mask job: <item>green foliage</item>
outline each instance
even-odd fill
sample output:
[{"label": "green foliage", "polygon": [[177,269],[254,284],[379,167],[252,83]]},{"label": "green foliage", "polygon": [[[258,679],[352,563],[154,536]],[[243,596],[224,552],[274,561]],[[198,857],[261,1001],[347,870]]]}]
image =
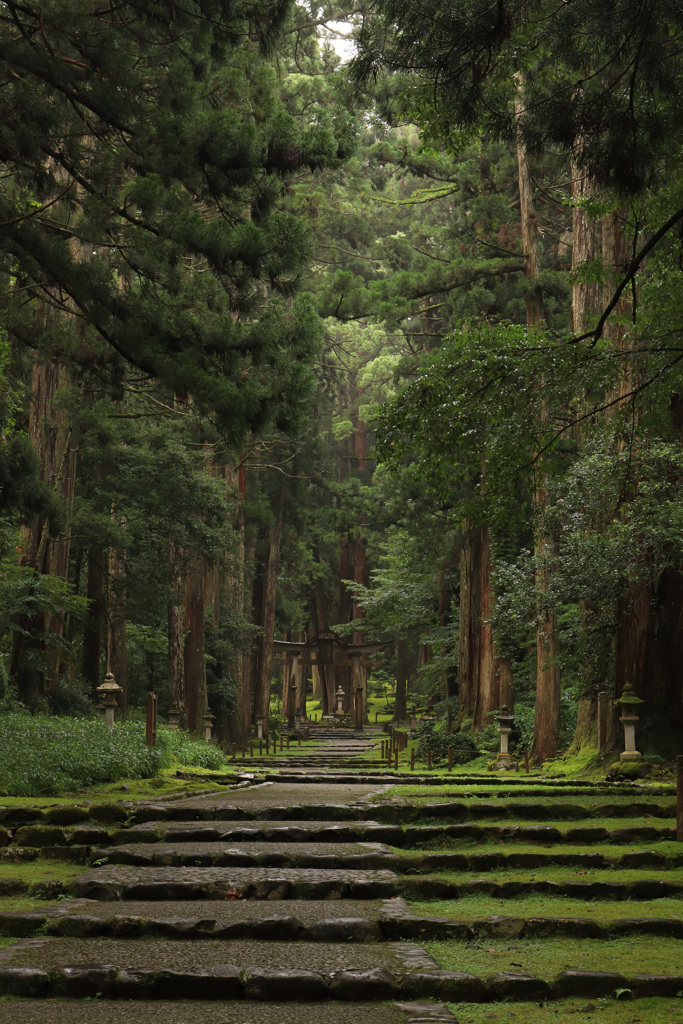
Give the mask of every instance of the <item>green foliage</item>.
[{"label": "green foliage", "polygon": [[226,761],[222,753],[216,746],[206,742],[194,740],[186,733],[180,730],[161,729],[158,733],[157,741],[158,747],[173,764],[196,767],[218,771],[225,767]]},{"label": "green foliage", "polygon": [[164,755],[162,749],[146,747],[144,727],[137,723],[116,724],[110,732],[101,720],[90,721],[81,719],[33,716],[25,712],[5,711],[0,714],[0,793],[17,796],[51,795],[85,786],[127,778],[148,778],[158,773],[163,765]]},{"label": "green foliage", "polygon": [[433,720],[423,720],[417,727],[417,740],[416,757],[423,761],[427,761],[427,752],[431,751],[432,763],[439,763],[447,760],[449,749],[453,751],[453,764],[463,764],[473,760],[479,756],[481,752],[475,741],[469,736],[463,733],[453,733],[449,734],[436,728]]}]

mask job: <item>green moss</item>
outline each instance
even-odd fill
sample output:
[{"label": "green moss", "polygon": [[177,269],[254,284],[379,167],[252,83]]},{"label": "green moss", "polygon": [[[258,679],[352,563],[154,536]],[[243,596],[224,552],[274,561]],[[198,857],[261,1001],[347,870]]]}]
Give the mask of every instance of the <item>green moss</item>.
[{"label": "green moss", "polygon": [[[510,881],[596,882],[623,883],[628,884],[645,878],[683,884],[683,868],[675,868],[664,871],[636,869],[586,869],[570,866],[553,866],[549,864],[542,868],[532,869],[527,868],[486,871],[477,873],[476,877],[492,883],[499,883]],[[446,880],[458,884],[471,880],[474,876],[472,872],[450,872],[430,872],[428,876]]]},{"label": "green moss", "polygon": [[84,866],[63,861],[37,859],[29,862],[0,862],[0,879],[22,879],[29,883],[47,881],[55,881],[70,882],[84,873]]},{"label": "green moss", "polygon": [[448,1005],[460,1024],[555,1024],[567,1020],[573,1024],[683,1024],[683,1001],[667,998],[645,998],[632,1002],[616,1001],[612,999],[601,999],[589,1000],[585,999],[540,1003],[517,1003],[481,1004],[465,1003]]},{"label": "green moss", "polygon": [[15,912],[28,913],[34,911],[43,909],[47,907],[54,906],[54,901],[50,901],[24,896],[18,896],[14,897],[0,897],[0,912]]},{"label": "green moss", "polygon": [[647,901],[583,901],[560,896],[536,895],[502,900],[484,895],[475,895],[455,900],[409,901],[410,912],[419,916],[440,916],[467,923],[493,916],[528,918],[533,917],[574,917],[597,921],[611,921],[629,918],[663,918],[680,919],[683,915],[683,903],[680,899],[670,898]]},{"label": "green moss", "polygon": [[[553,843],[545,845],[538,843],[523,843],[512,840],[493,842],[476,842],[471,839],[453,840],[449,838],[434,844],[434,852],[446,854],[451,853],[478,855],[497,853],[506,856],[525,854],[545,855],[551,865],[553,855],[574,856],[578,860],[594,854],[603,855],[608,861],[616,866],[625,852],[644,850],[643,843],[611,845],[606,844],[574,845]],[[647,842],[647,851],[652,851],[672,861],[683,856],[683,844],[669,840]],[[412,849],[393,848],[393,851],[408,860],[422,858],[427,851]]]},{"label": "green moss", "polygon": [[566,969],[619,972],[628,976],[636,973],[675,974],[679,970],[681,949],[679,939],[659,937],[654,943],[648,935],[629,938],[613,938],[609,942],[599,939],[573,938],[551,939],[487,939],[480,942],[427,942],[424,946],[442,968],[467,972],[484,978],[499,972],[516,971],[530,974],[550,981],[561,971]]}]

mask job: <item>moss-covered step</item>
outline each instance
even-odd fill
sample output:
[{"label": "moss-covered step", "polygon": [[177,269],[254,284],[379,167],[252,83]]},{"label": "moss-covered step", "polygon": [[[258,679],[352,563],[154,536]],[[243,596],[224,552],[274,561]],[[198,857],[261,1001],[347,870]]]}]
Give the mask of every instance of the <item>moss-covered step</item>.
[{"label": "moss-covered step", "polygon": [[356,870],[390,868],[400,865],[401,858],[379,843],[335,843],[315,842],[310,844],[279,842],[242,842],[232,845],[225,842],[188,842],[177,844],[133,844],[106,848],[93,851],[93,860],[111,864],[222,867],[239,866],[246,867],[255,866],[317,869],[315,868],[339,868]]},{"label": "moss-covered step", "polygon": [[449,1004],[450,1008],[456,1016],[459,1024],[531,1024],[556,1024],[560,1021],[574,1022],[578,1024],[631,1024],[635,1021],[651,1024],[680,1024],[683,1020],[683,1009],[680,998],[642,997],[635,1006],[630,1001],[631,992],[623,992],[618,999],[610,998],[587,1003],[586,998],[557,1001],[511,1002],[495,1005],[460,1002]]},{"label": "moss-covered step", "polygon": [[565,897],[576,900],[649,900],[680,897],[683,893],[683,872],[679,869],[668,872],[662,877],[649,877],[635,870],[577,872],[573,877],[561,869],[546,868],[542,873],[530,876],[528,871],[497,872],[483,878],[473,878],[466,874],[456,874],[399,876],[398,894],[409,900],[453,900],[467,897],[483,895],[502,900],[533,895],[545,895],[553,897]]},{"label": "moss-covered step", "polygon": [[[103,1003],[98,1001],[11,999],[0,1002],[0,1014],[5,1013],[7,1021],[13,1024],[138,1024],[143,1018],[146,1024],[274,1024],[321,1024],[321,1008],[319,1003],[285,1003],[205,1002],[179,1003],[161,999],[145,1003],[144,1007],[132,1001]],[[456,1024],[453,1014],[445,1005],[431,1002],[374,1003],[372,1007],[372,1024]],[[368,1008],[365,1004],[327,1002],[324,1011],[324,1024],[368,1024]]]},{"label": "moss-covered step", "polygon": [[682,972],[680,940],[661,936],[655,944],[648,936],[613,938],[608,943],[601,939],[563,937],[559,938],[537,937],[533,938],[501,936],[496,940],[482,942],[441,941],[425,943],[425,948],[442,969],[462,971],[486,978],[497,972],[514,971],[531,974],[551,983],[562,970],[614,972],[629,978],[638,973],[679,977]]},{"label": "moss-covered step", "polygon": [[187,867],[141,867],[112,865],[96,868],[78,878],[70,887],[71,895],[82,898],[109,900],[163,900],[247,898],[256,899],[378,899],[397,895],[398,875],[386,870],[351,870],[253,867],[249,868]]},{"label": "moss-covered step", "polygon": [[35,995],[96,996],[107,998],[148,998],[163,995],[191,999],[222,998],[269,999],[309,1001],[319,999],[384,1000],[398,997],[400,983],[409,973],[434,971],[436,964],[421,947],[406,943],[374,943],[288,942],[221,939],[162,941],[156,940],[47,938],[21,940],[0,950],[0,992],[8,994],[34,994],[10,990],[32,971],[35,983],[42,982],[42,990]]},{"label": "moss-covered step", "polygon": [[[441,847],[443,843],[493,843],[505,841],[517,841],[548,846],[568,843],[577,845],[649,843],[675,839],[675,826],[662,824],[643,824],[643,818],[613,820],[604,819],[578,826],[570,822],[556,822],[540,825],[517,824],[485,825],[474,823],[419,825],[395,825],[366,821],[342,823],[318,821],[184,822],[166,823],[153,821],[122,829],[92,830],[92,845],[126,845],[132,843],[238,842],[335,843],[377,842],[403,849]],[[88,833],[79,829],[76,834]]]},{"label": "moss-covered step", "polygon": [[413,823],[435,821],[449,822],[490,820],[495,821],[514,819],[543,822],[562,821],[582,821],[592,819],[646,818],[669,819],[675,818],[675,801],[656,801],[590,802],[580,803],[574,800],[565,802],[558,800],[548,803],[510,799],[498,803],[490,801],[473,802],[447,800],[417,803],[411,802],[376,802],[369,813],[380,822]]},{"label": "moss-covered step", "polygon": [[655,919],[665,921],[683,922],[683,899],[674,897],[642,901],[614,900],[586,900],[563,897],[552,897],[546,894],[530,895],[502,900],[485,894],[463,896],[456,900],[411,901],[393,900],[385,904],[403,909],[408,913],[421,917],[444,917],[456,922],[470,923],[478,920],[502,915],[516,919],[544,918],[553,919],[581,918],[599,923],[608,929],[624,920],[640,920]]},{"label": "moss-covered step", "polygon": [[380,941],[384,936],[379,923],[387,904],[395,901],[299,901],[217,900],[165,902],[155,901],[97,901],[72,899],[39,909],[0,913],[0,935],[22,937],[43,934],[86,938],[95,936],[126,937],[162,936],[168,938],[233,938],[349,942]]},{"label": "moss-covered step", "polygon": [[573,866],[584,869],[644,869],[662,871],[683,867],[683,844],[671,842],[653,844],[649,849],[621,849],[610,846],[596,846],[588,852],[584,846],[556,848],[546,851],[533,846],[510,842],[498,844],[482,844],[473,851],[465,843],[451,851],[447,850],[431,853],[415,851],[397,851],[401,862],[390,866],[402,873],[420,873],[432,871],[486,872],[519,869],[553,869]]}]

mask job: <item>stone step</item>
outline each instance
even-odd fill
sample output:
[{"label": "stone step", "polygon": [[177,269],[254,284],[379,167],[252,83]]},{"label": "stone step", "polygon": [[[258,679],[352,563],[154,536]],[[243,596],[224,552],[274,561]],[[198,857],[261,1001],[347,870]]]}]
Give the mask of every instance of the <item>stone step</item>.
[{"label": "stone step", "polygon": [[201,820],[206,821],[274,820],[371,821],[402,824],[437,820],[447,822],[493,820],[519,818],[531,821],[586,820],[596,817],[630,818],[645,817],[675,820],[675,801],[661,807],[651,803],[631,802],[622,805],[596,803],[590,806],[555,801],[547,803],[519,801],[468,803],[447,800],[420,804],[388,802],[338,804],[318,802],[307,804],[278,802],[279,792],[270,792],[268,801],[248,803],[244,801],[236,802],[229,792],[222,801],[212,794],[211,798],[167,804],[141,804],[130,811],[132,822]]},{"label": "stone step", "polygon": [[[563,970],[551,980],[519,972],[499,972],[484,979],[461,972],[440,970],[422,948],[405,943],[363,944],[260,942],[225,940],[184,941],[77,939],[46,938],[21,940],[0,951],[0,995],[115,1000],[171,999],[180,1000],[241,1000],[277,1003],[322,1001],[365,1002],[432,998],[452,1002],[489,1002],[493,1000],[542,1001],[577,996],[592,998],[613,997],[617,989],[629,989],[632,996],[675,996],[683,985],[681,974],[660,975],[624,974],[607,971]],[[169,1020],[178,1021],[172,1010]]]},{"label": "stone step", "polygon": [[297,942],[263,940],[215,939],[166,941],[153,939],[82,939],[47,937],[21,940],[0,950],[0,994],[10,994],[10,984],[32,972],[36,983],[40,977],[43,990],[35,994],[109,998],[152,998],[162,996],[187,999],[318,1000],[385,1000],[399,997],[401,984],[412,974],[438,971],[435,961],[420,947],[404,942],[367,943]]},{"label": "stone step", "polygon": [[[152,822],[108,834],[103,831],[97,834],[100,842],[109,840],[112,845],[161,841],[167,843],[231,841],[236,842],[255,842],[317,843],[324,842],[351,843],[361,841],[377,842],[403,848],[417,848],[433,842],[520,842],[547,845],[612,843],[616,845],[675,840],[675,826],[641,826],[609,830],[603,827],[586,825],[562,830],[555,827],[539,825],[520,826],[510,825],[447,824],[427,826],[413,825],[402,826],[383,825],[372,821],[348,823],[306,821],[203,824],[191,821],[174,823],[168,828]],[[77,830],[74,834],[75,843],[81,833]]]},{"label": "stone step", "polygon": [[561,866],[572,866],[595,869],[642,868],[662,870],[683,866],[683,853],[665,853],[655,850],[639,850],[613,853],[572,851],[563,853],[554,848],[550,851],[516,852],[513,847],[509,850],[478,852],[447,852],[398,854],[377,843],[336,843],[312,842],[305,846],[300,843],[250,842],[228,845],[224,842],[195,842],[130,844],[97,849],[92,854],[93,861],[111,864],[148,865],[189,867],[231,867],[338,868],[358,870],[387,868],[400,874],[439,871],[475,872]]},{"label": "stone step", "polygon": [[223,868],[219,867],[138,867],[115,865],[96,868],[79,877],[70,887],[72,896],[103,900],[143,900],[230,899],[235,898],[274,899],[380,899],[397,895],[398,876],[389,870],[372,870],[362,871],[325,869],[246,867]]},{"label": "stone step", "polygon": [[245,867],[255,866],[317,869],[322,868],[340,868],[358,870],[400,867],[401,858],[377,843],[335,843],[313,842],[309,844],[278,842],[241,842],[237,845],[227,845],[223,842],[195,842],[176,844],[165,843],[151,844],[132,844],[99,849],[93,852],[93,860],[111,864],[220,867],[240,866]]},{"label": "stone step", "polygon": [[[65,999],[47,1002],[40,1000],[6,1000],[2,1005],[7,1016],[7,1024],[135,1024],[143,1020],[148,1024],[275,1024],[321,1024],[322,1017],[320,1003],[277,1003],[267,1002],[251,1003],[230,1001],[181,1003],[160,999],[139,1004],[132,1002],[87,1002]],[[456,1024],[455,1018],[445,1005],[431,1002],[405,1002],[389,1004],[375,1003],[372,1007],[372,1024]],[[326,1002],[324,1012],[324,1024],[362,1024],[368,1020],[368,1006],[357,1003]]]},{"label": "stone step", "polygon": [[642,934],[683,939],[683,917],[633,916],[633,903],[623,902],[623,916],[602,920],[567,915],[560,900],[554,908],[550,900],[546,916],[519,913],[512,915],[499,914],[467,920],[414,914],[404,900],[395,898],[381,901],[319,900],[261,901],[257,900],[141,901],[99,901],[83,899],[68,899],[38,911],[0,912],[0,934],[18,938],[39,935],[85,938],[104,936],[111,938],[163,937],[173,939],[259,939],[318,942],[370,942],[392,940],[442,941],[451,939],[473,942],[481,939],[578,937],[607,939]]}]

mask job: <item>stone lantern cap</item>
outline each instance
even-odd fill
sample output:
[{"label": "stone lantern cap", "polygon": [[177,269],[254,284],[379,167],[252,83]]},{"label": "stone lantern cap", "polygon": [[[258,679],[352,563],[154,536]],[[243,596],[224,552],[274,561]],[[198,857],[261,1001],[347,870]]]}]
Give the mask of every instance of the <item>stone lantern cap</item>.
[{"label": "stone lantern cap", "polygon": [[507,727],[514,721],[514,717],[507,705],[503,704],[498,714],[498,722],[500,727]]},{"label": "stone lantern cap", "polygon": [[628,681],[624,687],[622,694],[614,703],[622,706],[622,714],[635,714],[644,701],[635,694],[632,684]]},{"label": "stone lantern cap", "polygon": [[340,685],[336,692],[336,696],[343,696],[344,694],[344,690],[340,683]]},{"label": "stone lantern cap", "polygon": [[208,708],[203,715],[203,720],[206,725],[211,724],[215,719],[215,715]]},{"label": "stone lantern cap", "polygon": [[110,672],[105,675],[104,682],[96,688],[98,694],[103,705],[116,707],[116,695],[123,693],[123,688],[116,683],[113,674]]}]

